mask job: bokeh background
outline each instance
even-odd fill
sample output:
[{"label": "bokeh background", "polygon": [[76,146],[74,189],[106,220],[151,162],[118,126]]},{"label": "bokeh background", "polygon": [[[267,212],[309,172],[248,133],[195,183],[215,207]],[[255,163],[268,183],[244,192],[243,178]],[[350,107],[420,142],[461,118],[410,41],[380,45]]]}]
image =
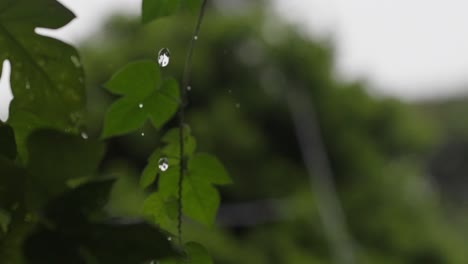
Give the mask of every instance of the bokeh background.
[{"label": "bokeh background", "polygon": [[[468,263],[468,94],[468,27],[463,12],[468,6],[461,1],[316,1],[218,1],[210,2],[195,49],[187,118],[201,150],[216,154],[224,162],[235,183],[222,189],[222,203],[215,228],[208,228],[189,222],[184,225],[184,236],[202,242],[219,264],[304,263],[353,263],[337,256],[343,248],[350,250],[356,263],[400,263],[417,264]],[[103,85],[115,71],[131,61],[156,57],[160,48],[170,48],[172,60],[163,73],[181,78],[187,49],[195,21],[191,16],[164,18],[143,27],[138,16],[141,1],[98,1],[64,1],[78,16],[77,21],[57,32],[38,30],[43,34],[56,36],[78,45],[86,72],[88,121],[87,128],[89,137],[99,137],[104,114],[115,98],[103,90]],[[102,173],[119,177],[107,208],[114,216],[139,217],[146,193],[138,187],[138,179],[147,158],[158,143],[160,134],[149,125],[131,135],[111,139],[107,143],[107,153],[101,168]],[[9,95],[8,78],[3,78],[0,86],[1,118],[7,120]],[[328,161],[330,172],[315,162],[317,154]],[[296,103],[304,118],[294,119]],[[311,159],[303,155],[307,148],[315,149]],[[290,93],[298,93],[301,100],[290,97]],[[167,127],[177,124],[174,119]],[[326,218],[327,212],[335,219]]]}]

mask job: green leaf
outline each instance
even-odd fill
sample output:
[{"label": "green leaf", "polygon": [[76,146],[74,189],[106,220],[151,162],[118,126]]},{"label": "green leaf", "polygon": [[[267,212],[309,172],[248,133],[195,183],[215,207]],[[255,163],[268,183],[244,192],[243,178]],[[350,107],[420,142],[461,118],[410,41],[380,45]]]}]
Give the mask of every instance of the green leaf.
[{"label": "green leaf", "polygon": [[161,80],[159,68],[155,62],[149,60],[145,60],[129,64],[115,74],[105,86],[109,91],[123,97],[110,106],[105,118],[104,129],[102,134],[105,138],[113,136],[120,135],[134,131],[143,126],[147,119],[151,121],[155,128],[159,128],[171,118],[176,112],[179,105],[179,89],[177,81],[171,78],[165,80]]},{"label": "green leaf", "polygon": [[[140,181],[140,185],[142,188],[146,188],[152,184],[155,180],[158,174],[165,174],[174,171],[174,166],[180,164],[180,158],[164,154],[161,151],[161,149],[156,149],[148,159],[148,163],[144,169],[141,176]],[[167,158],[169,166],[168,170],[165,172],[160,171],[159,166],[159,162],[161,158]]]},{"label": "green leaf", "polygon": [[150,220],[158,224],[159,227],[173,234],[177,233],[177,224],[176,220],[177,216],[177,201],[175,197],[171,197],[165,198],[160,193],[156,192],[148,197],[145,201],[143,205],[143,214],[151,219]]},{"label": "green leaf", "polygon": [[16,143],[13,130],[10,126],[0,123],[0,156],[3,156],[12,160],[14,160],[15,159],[17,154]]},{"label": "green leaf", "polygon": [[188,264],[213,264],[213,259],[212,261],[211,257],[207,251],[201,244],[193,242],[188,242],[190,243],[186,243],[185,248],[187,255],[188,260]]},{"label": "green leaf", "polygon": [[216,213],[220,203],[220,199],[218,191],[209,183],[188,175],[184,177],[183,185],[183,189],[182,200],[183,206],[182,206],[184,214],[201,223],[207,226],[213,225],[216,215]]},{"label": "green leaf", "polygon": [[143,0],[142,7],[142,19],[143,23],[147,23],[162,17],[169,16],[174,14],[182,10],[196,11],[201,5],[202,0]]},{"label": "green leaf", "polygon": [[192,157],[189,161],[188,165],[190,173],[193,177],[206,179],[205,180],[214,184],[228,184],[232,183],[232,182],[227,172],[224,167],[218,159],[214,156],[204,153],[198,153]]},{"label": "green leaf", "polygon": [[[197,221],[205,225],[210,226],[213,224],[216,217],[216,213],[220,203],[220,197],[218,191],[213,185],[216,184],[230,184],[231,180],[223,166],[216,157],[203,153],[189,156],[188,165],[188,170],[184,175],[184,179],[182,185],[182,209],[184,214]],[[180,165],[170,166],[168,170],[164,172],[155,172],[153,168],[157,166],[156,159],[162,155],[160,151],[156,150],[152,156],[148,165],[143,173],[142,180],[142,186],[146,187],[154,181],[156,177],[156,173],[160,173],[157,195],[158,199],[163,199],[169,197],[178,197]],[[164,138],[164,142],[171,142],[177,138],[174,133],[170,131]],[[159,219],[163,219],[160,215],[165,213],[160,207],[154,206],[148,210],[156,210],[151,214],[159,214]],[[161,224],[155,217],[154,219],[156,223]]]},{"label": "green leaf", "polygon": [[14,98],[11,103],[8,123],[14,128],[16,136],[20,154],[25,155],[24,145],[28,134],[35,129],[45,127],[63,130],[75,130],[79,126],[83,116],[84,98],[83,71],[77,51],[71,46],[58,40],[34,33],[36,28],[42,28],[57,29],[66,25],[74,18],[73,14],[56,0],[2,0],[0,4],[0,61],[9,60],[11,64],[11,87]]},{"label": "green leaf", "polygon": [[28,201],[32,208],[37,208],[50,198],[53,198],[69,188],[67,182],[71,179],[85,178],[93,176],[96,171],[104,152],[104,146],[100,143],[94,141],[90,139],[86,140],[80,137],[51,130],[39,130],[31,135],[28,139],[29,160],[27,167],[30,174],[28,188]]}]

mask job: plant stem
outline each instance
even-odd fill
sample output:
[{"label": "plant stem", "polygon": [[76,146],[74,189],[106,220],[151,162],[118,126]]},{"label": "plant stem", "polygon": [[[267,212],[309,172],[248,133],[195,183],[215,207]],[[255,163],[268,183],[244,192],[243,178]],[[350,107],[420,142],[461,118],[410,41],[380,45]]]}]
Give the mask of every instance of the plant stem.
[{"label": "plant stem", "polygon": [[200,8],[196,25],[193,33],[191,38],[185,62],[184,69],[182,84],[180,87],[180,96],[181,102],[179,108],[178,114],[179,124],[180,158],[180,166],[178,186],[178,227],[177,225],[178,237],[180,246],[184,245],[183,244],[182,235],[182,198],[183,182],[184,174],[186,167],[186,161],[184,151],[184,125],[185,115],[184,111],[187,103],[187,95],[186,90],[189,84],[190,80],[190,76],[192,65],[192,57],[195,44],[205,12],[207,0],[203,0]]}]

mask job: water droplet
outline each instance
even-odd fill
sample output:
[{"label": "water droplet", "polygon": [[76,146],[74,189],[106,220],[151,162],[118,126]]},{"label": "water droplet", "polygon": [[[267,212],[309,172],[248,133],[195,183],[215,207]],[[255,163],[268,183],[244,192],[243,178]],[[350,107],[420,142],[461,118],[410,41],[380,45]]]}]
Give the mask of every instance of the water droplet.
[{"label": "water droplet", "polygon": [[172,240],[172,237],[169,237],[167,238],[169,242],[170,241]]},{"label": "water droplet", "polygon": [[164,172],[165,171],[169,168],[169,166],[168,159],[164,157],[162,158],[160,158],[158,162],[158,166],[160,170]]},{"label": "water droplet", "polygon": [[236,106],[236,108],[240,108],[240,103],[237,103]]},{"label": "water droplet", "polygon": [[83,139],[88,139],[88,137],[87,133],[83,132],[82,131],[81,136]]},{"label": "water droplet", "polygon": [[230,93],[232,93],[232,90],[230,89],[227,91]]},{"label": "water droplet", "polygon": [[198,36],[196,34],[194,37],[194,40],[198,40]]},{"label": "water droplet", "polygon": [[187,91],[189,91],[193,88],[191,86],[187,86]]},{"label": "water droplet", "polygon": [[75,67],[79,68],[80,66],[81,68],[81,64],[79,60],[76,56],[71,56],[70,58]]},{"label": "water droplet", "polygon": [[170,53],[169,49],[165,48],[164,48],[160,50],[158,54],[158,63],[161,67],[165,67],[169,64],[170,58]]},{"label": "water droplet", "polygon": [[29,81],[26,81],[26,86],[25,87],[26,89],[30,89],[31,88],[30,85]]},{"label": "water droplet", "polygon": [[144,131],[143,133],[142,131],[141,136],[144,137],[145,135]]},{"label": "water droplet", "polygon": [[145,106],[141,103],[139,105],[140,110],[141,109]]}]

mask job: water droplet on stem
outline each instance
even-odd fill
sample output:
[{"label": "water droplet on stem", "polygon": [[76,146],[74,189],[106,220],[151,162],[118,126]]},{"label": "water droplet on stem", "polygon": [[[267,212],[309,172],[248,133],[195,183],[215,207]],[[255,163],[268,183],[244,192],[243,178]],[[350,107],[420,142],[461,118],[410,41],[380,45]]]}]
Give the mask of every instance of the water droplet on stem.
[{"label": "water droplet on stem", "polygon": [[167,158],[163,157],[164,158],[160,158],[158,162],[158,166],[160,170],[164,172],[165,171],[169,168],[169,163]]},{"label": "water droplet on stem", "polygon": [[165,48],[164,48],[160,50],[158,54],[158,63],[161,67],[165,67],[168,66],[170,59],[170,53],[169,49]]}]

